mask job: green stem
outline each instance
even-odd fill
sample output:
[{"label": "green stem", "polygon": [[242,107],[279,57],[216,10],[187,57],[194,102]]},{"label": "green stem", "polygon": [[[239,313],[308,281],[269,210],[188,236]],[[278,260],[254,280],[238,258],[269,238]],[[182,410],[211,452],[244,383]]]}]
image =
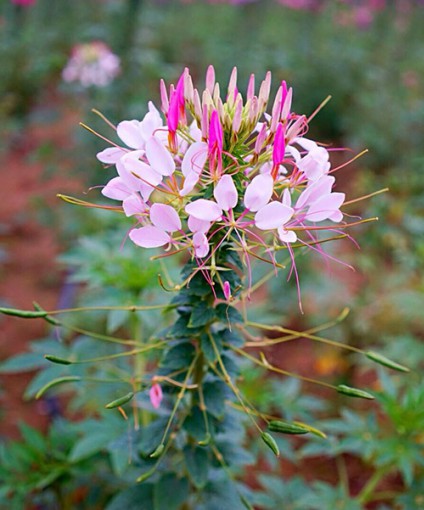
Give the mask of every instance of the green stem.
[{"label": "green stem", "polygon": [[364,504],[373,499],[373,493],[379,483],[384,477],[387,473],[391,471],[392,467],[387,465],[383,466],[376,470],[356,498],[359,503]]},{"label": "green stem", "polygon": [[[134,389],[141,392],[142,386],[141,382],[145,372],[146,363],[144,353],[140,352],[135,354],[134,363]],[[139,317],[135,315],[131,317],[133,337],[138,345],[143,343],[141,323]],[[144,409],[139,409],[134,405],[133,409],[134,415],[134,419],[137,429],[138,423],[138,417],[140,417],[141,424],[143,427],[147,426],[150,420],[149,413]]]}]

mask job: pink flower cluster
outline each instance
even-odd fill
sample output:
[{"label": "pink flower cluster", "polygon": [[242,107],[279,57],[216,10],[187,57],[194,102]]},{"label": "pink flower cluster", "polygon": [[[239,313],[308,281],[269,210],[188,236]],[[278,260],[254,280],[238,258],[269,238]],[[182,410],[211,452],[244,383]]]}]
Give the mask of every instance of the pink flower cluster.
[{"label": "pink flower cluster", "polygon": [[128,236],[137,245],[144,248],[165,247],[170,254],[188,249],[198,261],[200,267],[205,265],[224,242],[229,241],[248,259],[262,251],[272,264],[277,251],[285,249],[292,253],[293,243],[312,246],[316,244],[315,230],[334,229],[333,225],[342,222],[343,215],[340,209],[345,199],[344,193],[334,191],[335,180],[327,148],[306,137],[309,122],[306,116],[295,113],[292,108],[292,89],[283,81],[278,88],[270,113],[266,113],[271,87],[271,73],[267,73],[257,92],[255,85],[255,76],[251,75],[244,98],[237,88],[237,68],[231,74],[225,101],[221,100],[220,85],[215,80],[214,68],[209,66],[204,90],[195,89],[189,71],[185,69],[176,86],[167,87],[161,81],[161,114],[150,101],[148,112],[142,120],[124,120],[117,125],[116,133],[120,141],[97,154],[97,158],[106,165],[115,165],[117,173],[102,190],[104,196],[122,203],[122,211],[135,222]]},{"label": "pink flower cluster", "polygon": [[34,5],[36,2],[36,0],[11,0],[11,3],[22,6],[27,7]]},{"label": "pink flower cluster", "polygon": [[106,44],[100,41],[93,41],[93,42],[77,45],[73,48],[71,56],[66,66],[62,72],[62,77],[65,82],[78,82],[84,87],[96,86],[97,87],[102,87],[106,86],[113,81],[120,72],[120,60],[118,56],[114,54]]}]

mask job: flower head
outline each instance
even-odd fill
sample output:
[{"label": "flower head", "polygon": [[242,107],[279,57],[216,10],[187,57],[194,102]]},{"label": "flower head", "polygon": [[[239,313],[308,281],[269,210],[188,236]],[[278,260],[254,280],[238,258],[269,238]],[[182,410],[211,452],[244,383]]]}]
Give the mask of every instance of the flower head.
[{"label": "flower head", "polygon": [[238,90],[236,67],[232,72],[225,103],[221,98],[213,67],[209,66],[206,75],[206,88],[202,91],[194,88],[188,69],[184,70],[175,88],[171,86],[168,93],[163,80],[161,86],[163,118],[151,102],[143,120],[121,121],[115,131],[122,142],[104,150],[96,156],[104,163],[116,165],[117,173],[102,190],[106,197],[122,202],[123,211],[136,221],[128,237],[136,244],[144,248],[165,247],[167,255],[187,248],[196,259],[202,272],[210,259],[223,243],[229,243],[248,261],[249,257],[268,258],[271,264],[275,264],[278,253],[284,249],[292,256],[293,243],[314,247],[319,241],[314,232],[326,228],[338,232],[344,227],[341,209],[345,199],[344,193],[333,191],[335,180],[327,148],[306,137],[309,119],[292,111],[293,92],[284,81],[280,84],[270,115],[266,113],[272,76],[267,72],[256,96],[254,75],[250,76],[245,101]]},{"label": "flower head", "polygon": [[66,66],[62,72],[62,77],[65,82],[78,82],[84,87],[88,87],[92,86],[99,87],[103,87],[111,83],[120,72],[120,60],[118,56],[114,54],[106,44],[100,41],[94,41],[89,43],[74,45],[71,56]]}]

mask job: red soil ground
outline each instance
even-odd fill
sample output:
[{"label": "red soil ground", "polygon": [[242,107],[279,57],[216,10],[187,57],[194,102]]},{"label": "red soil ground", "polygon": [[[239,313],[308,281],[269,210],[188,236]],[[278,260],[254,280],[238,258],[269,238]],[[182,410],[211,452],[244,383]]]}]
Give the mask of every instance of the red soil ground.
[{"label": "red soil ground", "polygon": [[[46,179],[42,163],[31,161],[33,150],[45,143],[52,144],[57,148],[65,148],[69,142],[71,132],[78,120],[75,114],[63,110],[53,124],[28,126],[3,157],[1,165],[3,171],[1,189],[0,212],[0,245],[2,252],[0,263],[0,298],[2,305],[28,309],[32,309],[32,300],[36,300],[49,310],[56,307],[62,276],[55,260],[59,250],[56,233],[47,225],[41,225],[37,218],[37,203],[41,203],[47,207],[60,207],[59,201],[56,197],[56,192],[80,192],[82,185],[69,177],[70,171],[65,162],[59,165],[53,176]],[[28,374],[0,375],[0,436],[17,437],[17,422],[23,421],[43,428],[46,424],[46,418],[41,405],[34,402],[24,402],[21,397],[32,375]],[[42,336],[46,331],[44,322],[40,320],[28,321],[12,317],[1,316],[0,321],[0,361],[14,354],[25,351],[28,342]]]}]

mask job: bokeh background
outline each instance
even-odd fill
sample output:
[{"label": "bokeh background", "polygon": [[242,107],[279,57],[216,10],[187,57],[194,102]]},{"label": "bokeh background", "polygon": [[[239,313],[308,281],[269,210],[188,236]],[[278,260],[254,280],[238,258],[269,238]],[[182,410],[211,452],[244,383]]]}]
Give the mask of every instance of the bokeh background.
[{"label": "bokeh background", "polygon": [[[355,272],[337,263],[327,265],[313,253],[299,259],[304,316],[298,311],[296,282],[273,279],[252,303],[252,317],[302,330],[333,319],[347,306],[351,313],[327,336],[366,349],[376,349],[413,369],[409,375],[378,373],[367,363],[351,355],[302,340],[273,349],[272,362],[305,375],[340,383],[368,385],[381,396],[377,405],[352,404],[347,412],[343,402],[292,381],[275,380],[249,368],[243,376],[243,390],[264,409],[277,409],[285,418],[310,419],[332,433],[329,442],[285,441],[282,462],[271,461],[258,447],[252,454],[250,474],[241,474],[257,492],[258,508],[327,509],[424,509],[423,441],[424,419],[424,386],[420,373],[424,359],[424,171],[424,2],[416,0],[252,0],[248,1],[58,0],[2,0],[0,16],[0,148],[1,152],[0,249],[0,298],[2,306],[31,308],[34,299],[47,309],[85,304],[125,304],[162,299],[155,266],[140,274],[148,259],[134,247],[120,248],[126,227],[107,215],[73,207],[57,198],[57,193],[100,201],[99,187],[112,175],[94,157],[106,144],[77,124],[83,122],[102,134],[107,126],[91,109],[97,109],[113,122],[144,116],[149,99],[159,106],[159,79],[174,83],[187,65],[195,82],[203,82],[207,65],[214,64],[218,79],[225,84],[234,65],[238,67],[240,90],[244,90],[251,72],[260,78],[271,69],[275,88],[283,78],[294,90],[294,110],[308,115],[329,95],[333,97],[311,124],[312,138],[353,152],[333,155],[338,164],[367,148],[369,152],[341,171],[338,177],[352,199],[389,187],[389,191],[357,204],[355,215],[380,218],[357,229],[353,233],[361,248],[346,240],[328,248],[330,253],[355,267]],[[0,508],[105,508],[131,479],[116,457],[116,448],[99,444],[88,457],[75,455],[75,445],[90,420],[97,419],[96,394],[53,397],[34,404],[33,395],[53,375],[41,355],[59,341],[42,323],[0,318],[0,445]],[[119,70],[111,65],[111,80],[63,72],[77,52],[88,65],[106,47],[120,59]],[[93,316],[88,325],[111,333],[125,331],[128,315],[112,313]],[[153,327],[157,317],[147,319],[146,328]],[[376,480],[363,495],[372,476]],[[168,271],[178,273],[177,263]]]}]

